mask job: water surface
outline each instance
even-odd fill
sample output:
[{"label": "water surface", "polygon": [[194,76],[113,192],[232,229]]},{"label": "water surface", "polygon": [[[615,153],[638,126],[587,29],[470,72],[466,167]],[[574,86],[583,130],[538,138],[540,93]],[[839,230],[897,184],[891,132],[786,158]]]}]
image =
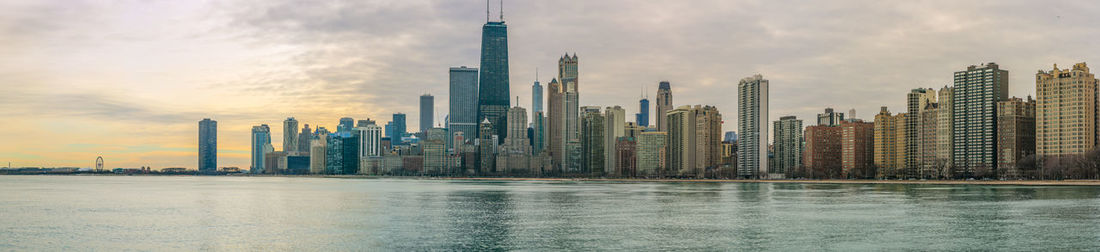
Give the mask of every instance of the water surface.
[{"label": "water surface", "polygon": [[57,176],[0,176],[0,250],[323,250],[416,251],[427,250],[885,250],[904,249],[933,250],[1094,250],[1100,246],[1100,187],[952,185],[718,183],[662,183],[497,181],[251,177]]}]

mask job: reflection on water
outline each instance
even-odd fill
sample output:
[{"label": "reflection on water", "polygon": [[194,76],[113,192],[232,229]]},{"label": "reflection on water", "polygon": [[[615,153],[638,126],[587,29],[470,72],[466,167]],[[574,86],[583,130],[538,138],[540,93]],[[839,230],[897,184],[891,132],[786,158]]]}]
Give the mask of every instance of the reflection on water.
[{"label": "reflection on water", "polygon": [[244,250],[601,250],[887,250],[903,249],[940,250],[1089,250],[1100,246],[1100,187],[1072,187],[861,184],[548,182],[537,181],[497,182],[442,180],[198,177],[112,177],[0,176],[0,250],[163,250],[167,249]]}]

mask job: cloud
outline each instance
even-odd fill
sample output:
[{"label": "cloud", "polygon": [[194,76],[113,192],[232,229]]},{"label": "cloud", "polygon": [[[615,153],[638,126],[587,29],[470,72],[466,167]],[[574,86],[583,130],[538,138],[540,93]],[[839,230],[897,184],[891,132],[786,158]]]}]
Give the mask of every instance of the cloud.
[{"label": "cloud", "polygon": [[[0,4],[0,82],[0,115],[25,119],[17,126],[0,126],[0,131],[32,133],[0,135],[10,142],[32,145],[38,138],[58,136],[54,141],[82,145],[110,139],[128,139],[115,146],[85,145],[82,150],[149,150],[144,154],[111,159],[137,164],[143,158],[168,160],[190,168],[195,160],[181,151],[194,146],[195,122],[206,116],[219,119],[221,147],[232,153],[248,149],[248,128],[262,122],[273,126],[273,139],[281,139],[281,119],[292,116],[314,127],[335,125],[338,117],[373,118],[383,123],[398,111],[417,119],[417,96],[430,92],[436,97],[436,118],[441,121],[447,110],[447,67],[479,65],[480,29],[486,18],[483,2],[414,0],[338,1],[241,0],[212,2],[165,1],[75,2],[8,1]],[[859,117],[869,120],[881,105],[902,112],[905,92],[916,87],[940,87],[951,84],[951,73],[973,64],[995,61],[1010,71],[1010,95],[1023,96],[1034,92],[1032,72],[1058,62],[1066,66],[1100,54],[1094,29],[1100,25],[1100,4],[1080,0],[1051,3],[1028,1],[919,1],[915,2],[845,1],[814,3],[799,1],[505,1],[505,18],[509,26],[511,93],[527,108],[536,67],[547,84],[562,53],[579,53],[582,105],[621,105],[634,114],[643,88],[653,100],[659,80],[672,81],[675,105],[716,104],[726,120],[725,130],[736,130],[736,81],[757,72],[771,80],[771,119],[790,114],[808,121],[826,107],[859,110]],[[20,157],[42,156],[58,160],[72,148],[38,146],[19,152]],[[38,130],[89,126],[80,133],[96,137],[87,139],[65,132]],[[247,167],[247,157],[227,155],[226,164]],[[415,130],[418,121],[410,118],[408,127]]]}]

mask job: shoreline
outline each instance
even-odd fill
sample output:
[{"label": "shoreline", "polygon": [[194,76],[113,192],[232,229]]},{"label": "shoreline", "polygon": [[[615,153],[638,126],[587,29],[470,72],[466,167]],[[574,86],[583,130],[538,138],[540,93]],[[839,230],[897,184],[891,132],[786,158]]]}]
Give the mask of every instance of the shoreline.
[{"label": "shoreline", "polygon": [[[361,175],[260,175],[244,174],[242,175],[220,175],[214,177],[271,177],[302,178],[330,178],[353,179],[402,179],[425,180],[456,180],[479,181],[533,181],[556,182],[612,182],[635,183],[773,183],[796,184],[915,184],[938,185],[1006,185],[1029,186],[1100,186],[1100,180],[882,180],[860,179],[787,179],[770,180],[748,179],[698,179],[626,178],[557,178],[517,177],[441,177],[419,176],[383,176]],[[190,174],[0,174],[0,176],[205,176]]]}]

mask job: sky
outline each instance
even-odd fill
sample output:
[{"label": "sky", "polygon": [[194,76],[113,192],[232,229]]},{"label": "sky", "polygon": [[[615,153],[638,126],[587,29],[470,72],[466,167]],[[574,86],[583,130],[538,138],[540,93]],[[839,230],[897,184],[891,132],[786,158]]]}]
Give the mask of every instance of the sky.
[{"label": "sky", "polygon": [[[384,124],[396,112],[408,113],[408,129],[418,129],[418,96],[429,93],[435,96],[437,123],[447,114],[448,67],[479,65],[480,30],[486,19],[486,2],[401,0],[361,1],[244,0],[212,1],[79,1],[8,0],[0,2],[0,116],[8,118],[0,127],[0,166],[92,167],[97,156],[103,156],[107,167],[197,167],[198,121],[208,117],[218,121],[218,165],[248,168],[250,128],[263,123],[272,126],[273,145],[281,150],[282,120],[293,116],[303,124],[334,129],[340,117],[370,118]],[[904,110],[905,93],[916,87],[939,88],[951,84],[952,73],[973,65],[994,61],[1010,72],[1010,97],[1033,95],[1035,71],[1100,60],[1099,3],[1095,1],[759,1],[724,0],[662,1],[642,0],[504,1],[504,18],[508,26],[511,93],[523,107],[531,108],[531,84],[537,79],[545,85],[554,76],[559,58],[566,53],[579,55],[581,105],[623,106],[629,115],[637,114],[639,97],[654,99],[659,80],[671,81],[674,105],[714,105],[722,114],[724,131],[736,130],[736,82],[757,73],[771,81],[770,120],[793,114],[811,125],[824,108],[857,109],[857,117],[869,120],[885,105],[894,113]],[[495,21],[500,13],[495,0],[490,14]]]}]

